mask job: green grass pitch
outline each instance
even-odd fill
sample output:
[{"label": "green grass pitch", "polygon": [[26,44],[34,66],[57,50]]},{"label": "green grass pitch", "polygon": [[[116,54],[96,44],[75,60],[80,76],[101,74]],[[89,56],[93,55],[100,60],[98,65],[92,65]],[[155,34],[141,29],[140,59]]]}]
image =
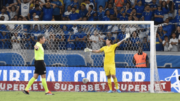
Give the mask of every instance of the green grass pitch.
[{"label": "green grass pitch", "polygon": [[104,92],[52,92],[56,95],[51,96],[49,95],[45,95],[45,93],[43,92],[30,92],[30,95],[26,95],[23,93],[19,91],[0,91],[0,101],[179,101],[180,94],[176,93],[153,93],[155,94],[147,93],[109,93],[111,94]]}]

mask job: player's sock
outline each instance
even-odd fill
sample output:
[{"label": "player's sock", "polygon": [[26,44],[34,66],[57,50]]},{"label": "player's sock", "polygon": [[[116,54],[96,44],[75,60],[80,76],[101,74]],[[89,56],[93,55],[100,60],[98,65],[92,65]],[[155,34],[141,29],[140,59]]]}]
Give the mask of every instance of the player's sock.
[{"label": "player's sock", "polygon": [[116,89],[119,89],[118,84],[117,78],[112,79],[114,80],[114,82]]},{"label": "player's sock", "polygon": [[45,78],[42,78],[42,84],[45,90],[45,92],[49,92],[47,85],[46,80]]},{"label": "player's sock", "polygon": [[112,90],[112,87],[111,78],[108,78],[108,82],[109,90]]},{"label": "player's sock", "polygon": [[36,79],[33,77],[32,77],[28,83],[27,87],[25,89],[27,92],[29,89]]}]

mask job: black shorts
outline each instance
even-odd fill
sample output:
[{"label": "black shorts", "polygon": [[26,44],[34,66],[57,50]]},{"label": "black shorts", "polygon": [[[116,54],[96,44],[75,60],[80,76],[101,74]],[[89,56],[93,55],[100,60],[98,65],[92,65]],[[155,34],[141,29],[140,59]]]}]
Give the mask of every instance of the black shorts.
[{"label": "black shorts", "polygon": [[34,62],[35,66],[35,74],[37,74],[41,75],[46,74],[46,69],[45,64],[43,60],[35,60],[35,64]]}]

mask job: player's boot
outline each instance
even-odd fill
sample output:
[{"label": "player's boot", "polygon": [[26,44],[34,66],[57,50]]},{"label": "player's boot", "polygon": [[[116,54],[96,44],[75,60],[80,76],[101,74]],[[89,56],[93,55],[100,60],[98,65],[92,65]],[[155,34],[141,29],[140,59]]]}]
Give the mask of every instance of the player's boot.
[{"label": "player's boot", "polygon": [[51,91],[48,92],[44,94],[47,95],[53,95],[55,94],[51,93]]},{"label": "player's boot", "polygon": [[115,90],[119,93],[121,93],[121,91],[119,89]]},{"label": "player's boot", "polygon": [[29,91],[23,90],[23,93],[29,95]]},{"label": "player's boot", "polygon": [[114,93],[112,92],[114,91],[110,90],[106,93]]}]

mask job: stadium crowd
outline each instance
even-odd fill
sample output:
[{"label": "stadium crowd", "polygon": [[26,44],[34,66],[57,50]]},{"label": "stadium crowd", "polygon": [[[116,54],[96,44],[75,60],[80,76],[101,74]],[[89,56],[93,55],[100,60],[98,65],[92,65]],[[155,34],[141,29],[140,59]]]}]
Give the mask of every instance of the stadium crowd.
[{"label": "stadium crowd", "polygon": [[[0,15],[0,21],[154,21],[156,25],[167,23],[159,27],[156,34],[156,51],[179,51],[180,36],[180,28],[179,24],[180,20],[180,0],[82,0],[84,1],[76,0],[2,0],[2,5]],[[130,32],[132,37],[121,45],[119,48],[121,50],[131,50],[137,48],[138,44],[142,44],[144,51],[150,51],[150,38],[149,25],[84,25],[41,25],[37,24],[33,25],[3,24],[0,27],[0,49],[32,49],[37,40],[37,36],[40,34],[44,34],[48,41],[44,45],[45,49],[58,49],[77,50],[81,50],[87,47],[98,49],[104,45],[106,38],[111,37],[114,43],[124,38],[126,32]],[[178,24],[169,24],[171,23],[176,23]]]}]

